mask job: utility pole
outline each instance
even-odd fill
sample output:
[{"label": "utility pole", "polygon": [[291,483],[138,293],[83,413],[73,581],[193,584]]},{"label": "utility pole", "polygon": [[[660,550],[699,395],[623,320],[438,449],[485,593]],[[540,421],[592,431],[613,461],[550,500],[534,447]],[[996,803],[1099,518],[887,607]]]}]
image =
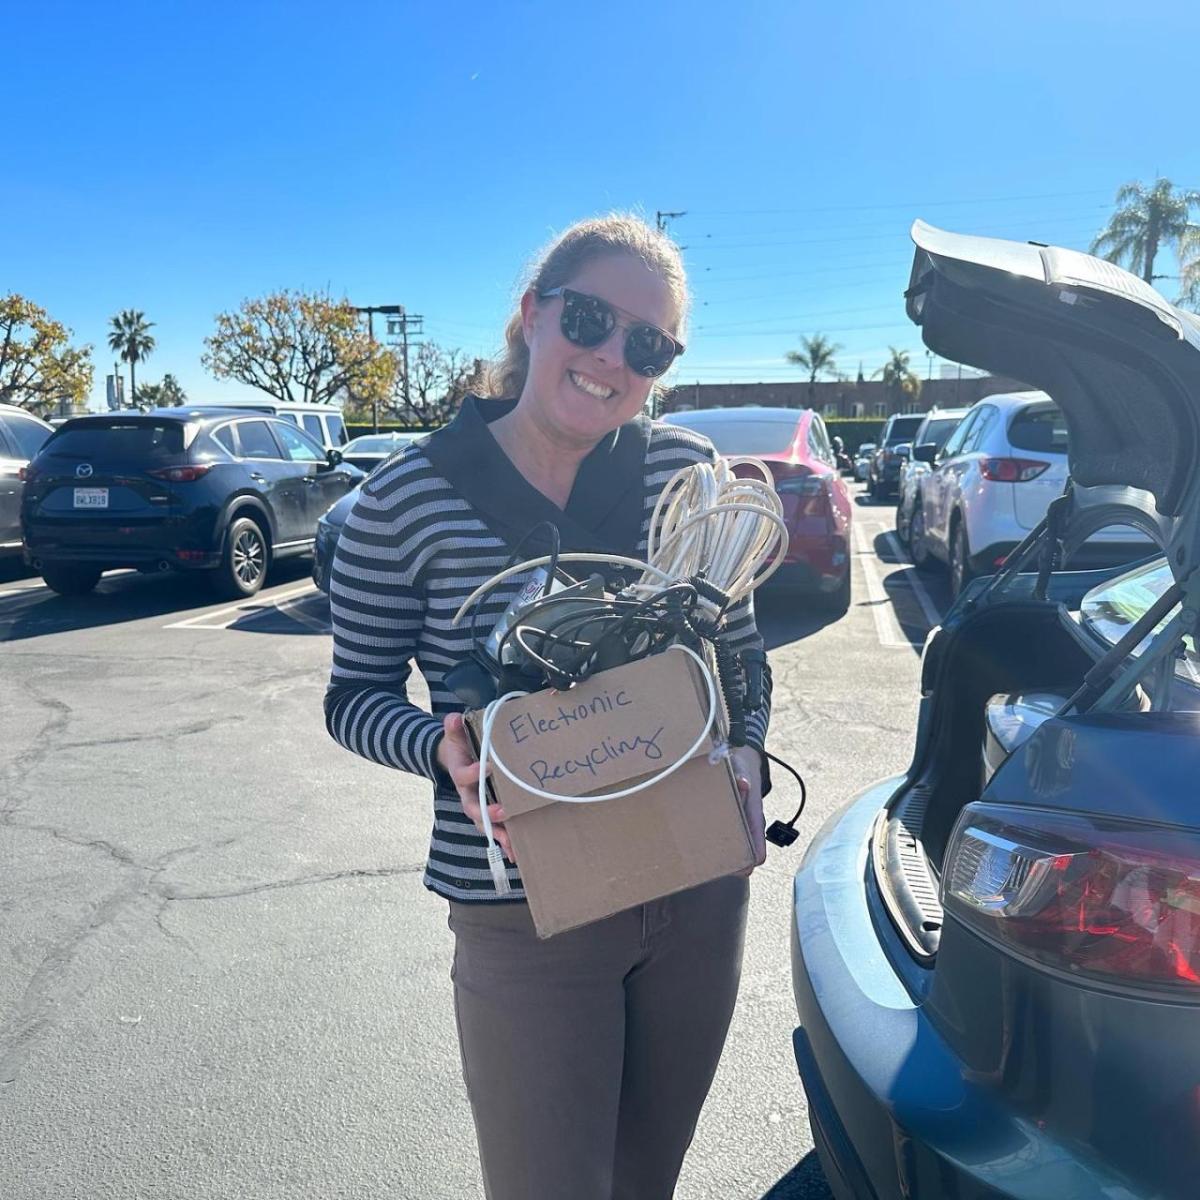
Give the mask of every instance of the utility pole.
[{"label": "utility pole", "polygon": [[402,392],[405,407],[410,408],[409,371],[409,332],[419,335],[423,333],[423,316],[409,313],[402,306],[399,313],[388,318],[388,336],[399,335],[401,339],[403,371],[402,380]]},{"label": "utility pole", "polygon": [[656,213],[656,227],[659,232],[667,232],[667,224],[672,219],[681,217],[686,215],[686,210],[674,211],[666,211],[658,210]]},{"label": "utility pole", "polygon": [[[390,338],[400,334],[402,341],[403,377],[402,381],[404,402],[407,408],[409,401],[408,359],[408,335],[410,324],[416,334],[422,332],[421,328],[422,316],[408,313],[403,305],[355,306],[356,313],[368,315],[368,331],[371,344],[375,344],[373,325],[373,315],[379,314],[387,317],[387,333]],[[372,397],[373,415],[373,432],[379,433],[379,413],[378,394]]]}]

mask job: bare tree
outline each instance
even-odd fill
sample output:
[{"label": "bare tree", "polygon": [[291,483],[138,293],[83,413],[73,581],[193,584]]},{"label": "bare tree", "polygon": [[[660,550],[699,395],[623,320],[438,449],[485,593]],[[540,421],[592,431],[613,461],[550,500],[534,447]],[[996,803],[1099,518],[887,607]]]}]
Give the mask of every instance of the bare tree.
[{"label": "bare tree", "polygon": [[205,340],[204,366],[215,378],[236,380],[284,402],[327,402],[336,398],[368,405],[375,390],[385,397],[395,375],[392,356],[363,332],[355,309],[347,300],[335,301],[325,294],[284,291],[245,301],[236,312],[217,314],[215,332]]},{"label": "bare tree", "polygon": [[392,406],[401,418],[427,428],[436,428],[446,423],[457,411],[464,397],[470,389],[478,371],[478,364],[458,348],[444,350],[435,343],[426,341],[410,357],[408,383],[408,406],[403,401],[403,379],[397,375]]}]

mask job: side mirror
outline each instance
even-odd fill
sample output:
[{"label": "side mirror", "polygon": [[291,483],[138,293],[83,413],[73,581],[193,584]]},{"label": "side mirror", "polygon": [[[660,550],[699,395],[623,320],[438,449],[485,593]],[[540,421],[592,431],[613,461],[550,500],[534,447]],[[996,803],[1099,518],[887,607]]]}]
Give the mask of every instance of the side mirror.
[{"label": "side mirror", "polygon": [[930,465],[934,464],[936,460],[938,452],[938,447],[936,443],[928,442],[913,447],[912,454],[913,459]]},{"label": "side mirror", "polygon": [[343,456],[340,450],[334,449],[329,449],[326,457],[329,468],[333,468],[339,465],[343,462]]}]

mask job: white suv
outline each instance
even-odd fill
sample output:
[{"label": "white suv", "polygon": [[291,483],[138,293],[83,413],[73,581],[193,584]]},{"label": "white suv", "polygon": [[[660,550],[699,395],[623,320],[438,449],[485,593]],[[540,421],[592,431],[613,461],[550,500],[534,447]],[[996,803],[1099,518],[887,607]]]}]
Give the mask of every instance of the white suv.
[{"label": "white suv", "polygon": [[[1061,412],[1044,392],[992,395],[974,404],[934,459],[930,473],[922,481],[920,504],[913,509],[910,531],[911,554],[915,565],[924,570],[940,559],[949,566],[952,596],[956,597],[973,576],[993,574],[1008,555],[1041,520],[1052,500],[1063,492],[1068,473],[1067,428]],[[1135,530],[1119,527],[1096,534],[1073,558],[1074,567],[1112,565],[1146,555],[1149,544]]]}]

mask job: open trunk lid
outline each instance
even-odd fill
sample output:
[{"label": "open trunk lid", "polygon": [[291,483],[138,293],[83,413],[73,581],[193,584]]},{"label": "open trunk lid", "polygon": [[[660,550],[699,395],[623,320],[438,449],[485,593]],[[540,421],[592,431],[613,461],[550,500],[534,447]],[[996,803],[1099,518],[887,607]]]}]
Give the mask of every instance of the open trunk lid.
[{"label": "open trunk lid", "polygon": [[921,327],[924,343],[940,356],[1019,379],[1049,394],[1062,410],[1069,430],[1069,461],[1073,482],[1093,495],[1083,501],[1097,509],[1123,502],[1134,488],[1153,496],[1155,523],[1177,578],[1188,576],[1198,560],[1197,514],[1200,497],[1200,321],[1170,304],[1147,284],[1118,267],[1078,251],[948,233],[917,220],[911,230],[916,249],[907,297],[908,316]]}]

